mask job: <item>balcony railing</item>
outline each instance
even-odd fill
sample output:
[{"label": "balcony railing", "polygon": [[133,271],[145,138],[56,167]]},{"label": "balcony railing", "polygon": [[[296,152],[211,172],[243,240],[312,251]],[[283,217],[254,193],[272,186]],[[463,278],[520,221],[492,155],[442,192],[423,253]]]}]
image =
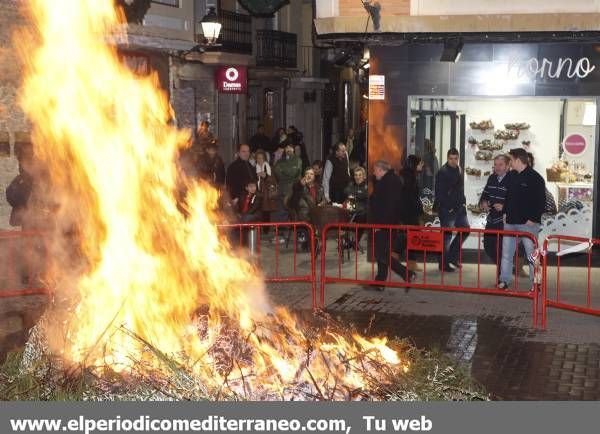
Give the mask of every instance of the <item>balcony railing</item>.
[{"label": "balcony railing", "polygon": [[257,30],[257,53],[256,62],[257,66],[293,68],[297,68],[297,34],[272,30]]},{"label": "balcony railing", "polygon": [[[218,46],[206,49],[208,51],[219,51],[252,55],[252,24],[250,16],[225,10],[220,10],[218,14],[222,26],[219,37],[217,41]],[[199,43],[204,40],[201,32],[198,36]]]}]

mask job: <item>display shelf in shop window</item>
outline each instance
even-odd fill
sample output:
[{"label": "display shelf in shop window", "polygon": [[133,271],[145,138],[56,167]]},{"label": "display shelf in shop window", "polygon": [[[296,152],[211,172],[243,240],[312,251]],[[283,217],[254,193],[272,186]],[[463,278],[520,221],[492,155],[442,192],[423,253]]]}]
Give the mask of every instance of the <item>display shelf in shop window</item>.
[{"label": "display shelf in shop window", "polygon": [[594,188],[593,183],[579,182],[580,183],[557,183],[558,190],[559,194],[559,203],[567,202],[571,200],[575,200],[579,201],[583,203],[589,203],[593,202],[593,190]]}]

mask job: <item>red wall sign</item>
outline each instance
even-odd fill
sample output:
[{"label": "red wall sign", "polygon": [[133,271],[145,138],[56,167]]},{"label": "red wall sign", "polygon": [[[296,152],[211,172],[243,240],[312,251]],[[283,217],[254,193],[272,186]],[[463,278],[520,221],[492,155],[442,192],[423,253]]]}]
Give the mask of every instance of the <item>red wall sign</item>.
[{"label": "red wall sign", "polygon": [[443,248],[443,234],[439,231],[426,231],[408,230],[408,250],[418,250],[427,251],[442,252]]},{"label": "red wall sign", "polygon": [[247,66],[223,66],[217,68],[215,74],[216,86],[219,92],[223,93],[238,94],[242,94],[247,92]]},{"label": "red wall sign", "polygon": [[586,151],[587,146],[587,142],[584,136],[580,134],[574,133],[576,134],[571,134],[566,137],[563,142],[563,148],[566,153],[571,156],[578,156],[582,154]]}]

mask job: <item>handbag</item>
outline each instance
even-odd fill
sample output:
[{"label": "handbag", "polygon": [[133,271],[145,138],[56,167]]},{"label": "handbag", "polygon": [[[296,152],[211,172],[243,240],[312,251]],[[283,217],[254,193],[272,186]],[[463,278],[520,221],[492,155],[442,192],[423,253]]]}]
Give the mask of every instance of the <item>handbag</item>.
[{"label": "handbag", "polygon": [[278,186],[277,182],[273,176],[271,175],[272,176],[267,176],[264,181],[265,185],[265,197],[270,200],[276,200],[278,196]]}]

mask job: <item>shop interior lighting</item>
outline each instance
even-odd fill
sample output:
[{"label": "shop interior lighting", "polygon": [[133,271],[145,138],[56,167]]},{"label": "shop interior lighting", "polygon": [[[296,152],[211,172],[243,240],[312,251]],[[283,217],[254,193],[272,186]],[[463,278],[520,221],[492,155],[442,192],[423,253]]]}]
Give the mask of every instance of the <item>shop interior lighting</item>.
[{"label": "shop interior lighting", "polygon": [[596,110],[597,108],[595,103],[591,102],[586,102],[585,104],[585,108],[583,117],[582,124],[586,126],[592,126],[596,125]]},{"label": "shop interior lighting", "polygon": [[463,44],[462,40],[458,39],[448,39],[450,40],[445,40],[443,49],[440,61],[451,62],[457,62],[461,55],[462,49],[464,44]]}]

